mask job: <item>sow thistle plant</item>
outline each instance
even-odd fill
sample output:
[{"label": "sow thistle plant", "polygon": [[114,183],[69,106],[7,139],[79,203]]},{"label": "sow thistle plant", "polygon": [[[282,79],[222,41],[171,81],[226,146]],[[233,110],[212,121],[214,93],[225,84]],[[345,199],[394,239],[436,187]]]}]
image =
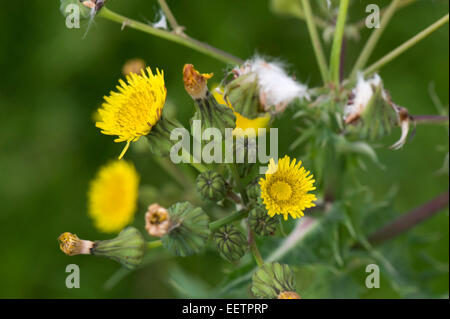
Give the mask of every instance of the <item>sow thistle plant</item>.
[{"label": "sow thistle plant", "polygon": [[[448,124],[448,116],[414,116],[405,108],[394,103],[378,72],[387,64],[447,22],[447,15],[370,66],[366,65],[379,37],[395,11],[406,5],[403,0],[395,0],[385,9],[380,28],[374,30],[348,78],[342,72],[341,64],[344,57],[342,46],[344,36],[358,32],[358,25],[349,25],[346,18],[350,0],[314,2],[315,16],[309,0],[273,0],[270,5],[280,13],[294,13],[296,17],[306,21],[323,81],[322,87],[310,88],[295,79],[281,62],[260,56],[250,57],[245,61],[188,36],[176,20],[165,0],[158,0],[170,26],[165,30],[127,18],[110,10],[106,1],[61,0],[61,11],[67,15],[67,5],[77,5],[85,19],[105,18],[121,24],[123,28],[133,28],[196,50],[227,64],[227,71],[222,76],[200,72],[188,61],[179,73],[187,93],[192,99],[193,111],[189,132],[195,137],[195,123],[200,123],[201,131],[216,129],[223,135],[231,128],[234,158],[242,151],[246,158],[260,146],[254,139],[267,138],[266,130],[293,108],[298,130],[288,154],[259,163],[267,168],[261,175],[254,162],[204,163],[187,149],[181,151],[196,173],[177,166],[170,160],[176,140],[171,136],[175,129],[185,129],[177,120],[164,112],[167,96],[163,70],[144,66],[143,60],[133,60],[124,66],[125,79],[120,79],[117,88],[106,96],[98,112],[96,125],[102,134],[116,136],[115,142],[125,143],[122,152],[99,170],[88,191],[88,212],[99,232],[119,233],[114,239],[97,241],[83,240],[76,235],[66,232],[59,236],[60,248],[67,255],[95,255],[111,258],[130,270],[146,266],[145,255],[164,255],[163,249],[174,256],[185,257],[214,249],[232,268],[227,274],[217,273],[225,280],[205,297],[242,296],[246,291],[259,298],[299,299],[306,287],[296,284],[296,273],[302,273],[302,265],[325,265],[338,274],[347,273],[351,265],[361,265],[362,260],[383,264],[393,285],[401,294],[400,281],[394,266],[372,246],[404,231],[419,221],[416,215],[428,216],[448,205],[448,192],[433,199],[413,214],[406,214],[386,227],[380,221],[365,227],[380,207],[391,206],[392,196],[380,203],[374,200],[371,191],[359,187],[358,182],[344,182],[345,172],[364,168],[364,158],[381,165],[373,146],[400,127],[401,136],[391,149],[405,148],[411,128],[424,122]],[[124,159],[129,146],[143,138],[155,161],[185,189],[185,194],[165,194],[163,189],[151,196],[138,196],[140,176],[132,163]],[[138,198],[147,207],[144,230],[131,226],[138,207]],[[330,58],[328,63],[317,28],[325,29],[327,36],[332,35]],[[218,82],[214,87],[207,84],[214,76]],[[215,150],[203,140],[195,142]],[[227,147],[220,140],[219,149]],[[238,138],[245,142],[238,147]]]}]

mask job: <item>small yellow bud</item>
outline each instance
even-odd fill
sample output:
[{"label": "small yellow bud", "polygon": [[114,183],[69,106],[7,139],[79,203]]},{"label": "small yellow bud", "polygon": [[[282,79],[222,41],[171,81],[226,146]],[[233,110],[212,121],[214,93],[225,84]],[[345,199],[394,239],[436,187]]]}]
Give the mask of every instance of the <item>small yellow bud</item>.
[{"label": "small yellow bud", "polygon": [[149,206],[147,212],[145,216],[145,221],[146,223],[145,228],[150,235],[157,237],[162,237],[168,232],[170,225],[170,217],[167,210],[156,203]]},{"label": "small yellow bud", "polygon": [[286,292],[282,292],[278,295],[277,299],[301,299],[301,298],[296,292],[290,291],[284,291]]}]

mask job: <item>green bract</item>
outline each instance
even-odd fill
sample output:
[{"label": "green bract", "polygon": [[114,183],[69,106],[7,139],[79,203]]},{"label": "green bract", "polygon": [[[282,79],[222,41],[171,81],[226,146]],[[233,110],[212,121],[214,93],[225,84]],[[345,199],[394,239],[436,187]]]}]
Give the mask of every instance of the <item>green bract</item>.
[{"label": "green bract", "polygon": [[90,252],[94,255],[108,257],[120,263],[128,269],[132,269],[136,267],[141,263],[145,250],[145,242],[143,237],[137,229],[133,227],[128,227],[121,231],[117,237],[110,240],[96,241]]},{"label": "green bract", "polygon": [[281,292],[295,292],[295,278],[292,271],[288,265],[274,262],[276,263],[269,263],[262,266],[255,272],[252,278],[252,285],[251,290],[254,295],[259,298],[274,299],[278,297]]},{"label": "green bract", "polygon": [[218,251],[223,258],[231,262],[238,261],[245,253],[247,249],[247,242],[245,236],[235,226],[231,225],[226,225],[217,231],[216,231],[214,235],[214,239],[216,243]]},{"label": "green bract", "polygon": [[209,171],[199,174],[196,180],[196,186],[197,190],[203,199],[213,201],[219,201],[223,199],[226,195],[226,183],[223,177],[219,173],[212,171]]},{"label": "green bract", "polygon": [[258,206],[250,211],[248,218],[249,226],[256,234],[264,236],[273,235],[276,229],[277,224],[279,220],[278,216],[270,217],[265,209],[260,206]]},{"label": "green bract", "polygon": [[210,234],[209,225],[209,218],[200,207],[195,207],[188,202],[184,202],[174,204],[168,209],[171,223],[168,233],[162,237],[163,246],[175,255],[185,257],[200,252],[206,243]]}]

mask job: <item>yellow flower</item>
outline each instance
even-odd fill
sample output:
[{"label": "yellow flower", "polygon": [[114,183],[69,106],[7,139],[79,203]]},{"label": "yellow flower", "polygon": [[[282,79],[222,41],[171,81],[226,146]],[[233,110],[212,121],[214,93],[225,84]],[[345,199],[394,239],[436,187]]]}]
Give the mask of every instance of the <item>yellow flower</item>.
[{"label": "yellow flower", "polygon": [[155,76],[148,66],[146,72],[142,70],[140,75],[133,73],[126,76],[127,84],[123,80],[119,80],[120,85],[117,88],[118,92],[111,92],[110,95],[105,97],[105,102],[99,110],[99,114],[101,121],[97,122],[96,126],[102,129],[102,133],[108,135],[116,135],[119,137],[114,142],[121,142],[126,141],[127,143],[119,157],[121,159],[132,141],[136,141],[141,137],[149,134],[153,126],[157,124],[161,117],[166,97],[167,91],[165,87],[163,73],[158,70]]},{"label": "yellow flower", "polygon": [[109,233],[117,232],[121,230],[132,221],[137,205],[139,178],[138,174],[132,164],[125,161],[118,161],[116,160],[100,168],[95,178],[91,183],[88,195],[88,209],[89,215],[93,218],[95,226],[101,231]]},{"label": "yellow flower", "polygon": [[277,165],[272,158],[270,161],[269,166],[264,178],[260,178],[261,194],[262,199],[270,217],[272,217],[276,214],[283,215],[286,221],[290,214],[294,219],[299,218],[304,215],[303,211],[307,208],[314,207],[313,201],[317,200],[315,194],[308,194],[308,192],[316,189],[313,185],[315,181],[312,175],[301,166],[301,160],[296,165],[296,158],[291,163],[289,155],[279,160]]},{"label": "yellow flower", "polygon": [[243,132],[238,129],[242,129],[245,133],[245,130],[249,128],[253,128],[255,135],[258,135],[258,128],[267,128],[269,124],[270,118],[271,120],[269,113],[261,117],[257,117],[253,119],[248,118],[244,116],[237,112],[235,112],[233,107],[229,101],[224,99],[224,95],[222,90],[219,87],[213,90],[213,95],[216,100],[219,104],[226,105],[232,109],[236,118],[236,126],[232,134],[236,136]]}]

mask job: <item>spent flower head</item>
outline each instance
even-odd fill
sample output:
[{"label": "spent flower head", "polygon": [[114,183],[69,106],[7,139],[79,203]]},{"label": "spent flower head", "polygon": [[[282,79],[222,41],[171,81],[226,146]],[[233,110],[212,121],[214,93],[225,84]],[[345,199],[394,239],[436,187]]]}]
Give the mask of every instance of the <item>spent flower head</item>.
[{"label": "spent flower head", "polygon": [[279,62],[269,62],[259,57],[255,57],[254,59],[248,60],[240,67],[236,67],[233,71],[236,76],[247,76],[247,81],[257,81],[259,88],[259,94],[260,102],[265,111],[271,111],[280,112],[284,110],[290,102],[291,102],[296,98],[305,99],[303,98],[309,99],[309,97],[306,86],[296,81],[284,71],[284,66]]},{"label": "spent flower head", "polygon": [[149,234],[149,235],[157,237],[161,237],[165,235],[168,231],[170,226],[170,217],[168,211],[163,207],[156,203],[149,206],[147,211],[145,215],[145,228]]}]

